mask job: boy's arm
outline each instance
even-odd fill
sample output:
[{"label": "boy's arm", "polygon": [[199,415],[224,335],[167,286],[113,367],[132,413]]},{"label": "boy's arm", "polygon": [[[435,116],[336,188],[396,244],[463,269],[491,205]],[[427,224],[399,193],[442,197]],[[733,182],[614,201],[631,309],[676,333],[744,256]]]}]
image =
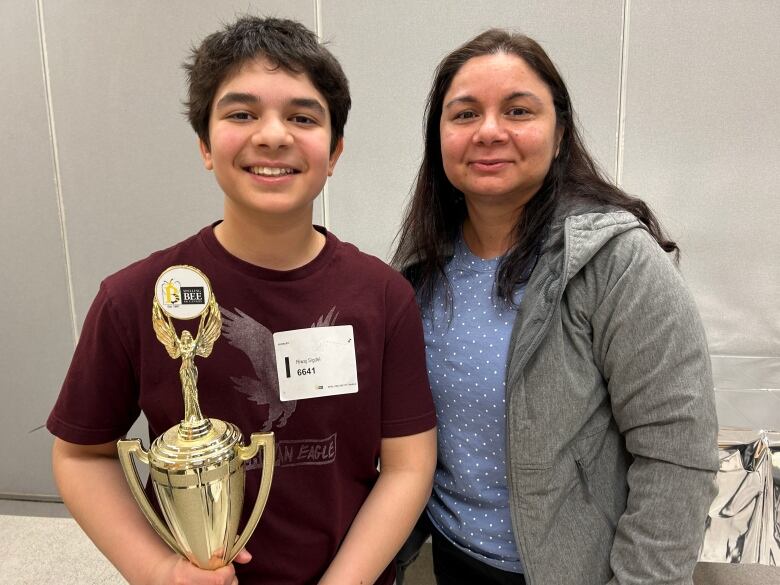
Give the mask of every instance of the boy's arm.
[{"label": "boy's arm", "polygon": [[380,475],[374,487],[355,518],[336,556],[320,581],[320,585],[372,585],[390,563],[413,528],[430,495],[436,460],[436,430],[432,430],[409,436],[382,439],[380,451]]},{"label": "boy's arm", "polygon": [[[156,585],[185,583],[195,585],[234,585],[238,584],[232,564],[214,571],[202,571],[169,549],[154,531],[138,507],[128,487],[117,456],[116,442],[97,445],[78,445],[55,438],[52,457],[54,476],[61,495],[70,512],[94,543],[131,584]],[[252,557],[244,550],[236,560],[246,562]]]}]

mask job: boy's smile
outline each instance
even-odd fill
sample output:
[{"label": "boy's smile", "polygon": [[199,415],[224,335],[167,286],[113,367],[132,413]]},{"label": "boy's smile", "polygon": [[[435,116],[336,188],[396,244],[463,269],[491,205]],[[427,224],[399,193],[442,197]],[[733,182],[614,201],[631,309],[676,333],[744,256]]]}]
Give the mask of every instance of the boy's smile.
[{"label": "boy's smile", "polygon": [[332,172],[342,148],[341,140],[332,154],[330,150],[331,126],[326,101],[306,75],[293,73],[274,66],[265,59],[246,62],[219,86],[214,97],[209,126],[209,147],[202,140],[200,146],[206,168],[212,170],[225,195],[225,218],[228,222],[231,215],[288,218],[311,224],[312,203]]}]

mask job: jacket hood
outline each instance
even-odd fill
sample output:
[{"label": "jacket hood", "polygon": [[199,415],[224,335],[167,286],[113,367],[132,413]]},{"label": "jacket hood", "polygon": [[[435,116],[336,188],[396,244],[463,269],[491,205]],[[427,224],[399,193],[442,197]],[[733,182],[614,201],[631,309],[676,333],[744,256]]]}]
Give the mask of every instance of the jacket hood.
[{"label": "jacket hood", "polygon": [[[593,201],[568,199],[559,204],[549,225],[547,234],[541,246],[540,257],[546,259],[547,268],[558,276],[563,273],[565,277],[564,285],[572,277],[612,238],[631,229],[643,227],[633,214],[618,207],[595,203]],[[399,269],[409,281],[413,281],[417,262],[415,258]],[[445,261],[453,256],[455,246],[451,241],[442,252]]]},{"label": "jacket hood", "polygon": [[644,227],[634,215],[617,207],[597,204],[590,202],[575,202],[567,201],[558,206],[551,223],[548,234],[542,247],[542,256],[547,258],[547,267],[562,276],[565,284],[611,239],[629,230]]}]

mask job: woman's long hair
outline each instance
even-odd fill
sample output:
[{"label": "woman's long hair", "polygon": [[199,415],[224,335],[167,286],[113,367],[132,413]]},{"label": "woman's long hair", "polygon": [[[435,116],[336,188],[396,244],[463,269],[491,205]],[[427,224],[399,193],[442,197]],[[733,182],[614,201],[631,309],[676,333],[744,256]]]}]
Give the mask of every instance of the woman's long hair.
[{"label": "woman's long hair", "polygon": [[499,29],[489,29],[446,56],[438,66],[426,106],[424,121],[424,155],[417,175],[412,197],[399,232],[398,243],[392,262],[397,268],[405,270],[418,292],[423,307],[428,305],[441,278],[447,286],[444,268],[467,212],[464,196],[448,181],[443,168],[439,125],[445,96],[455,75],[466,62],[474,57],[502,53],[519,56],[545,82],[551,92],[556,113],[557,127],[563,131],[560,148],[539,190],[523,209],[514,228],[513,244],[500,262],[495,285],[496,296],[510,303],[515,286],[527,282],[556,207],[563,198],[595,201],[629,211],[640,220],[665,251],[679,253],[678,245],[666,238],[656,217],[644,202],[625,193],[606,178],[586,150],[578,131],[568,90],[556,68],[540,45],[529,37]]}]

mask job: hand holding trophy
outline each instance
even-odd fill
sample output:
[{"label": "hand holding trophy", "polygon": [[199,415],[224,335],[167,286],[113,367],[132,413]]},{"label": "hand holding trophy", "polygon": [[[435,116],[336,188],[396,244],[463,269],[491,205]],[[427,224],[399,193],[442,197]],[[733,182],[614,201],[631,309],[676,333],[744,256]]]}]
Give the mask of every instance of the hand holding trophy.
[{"label": "hand holding trophy", "polygon": [[[203,417],[198,401],[196,357],[208,357],[221,332],[221,315],[207,277],[191,266],[179,265],[166,269],[156,282],[152,313],[153,326],[157,337],[173,359],[181,358],[180,375],[184,405],[184,417],[180,424],[173,426],[155,440],[147,452],[139,439],[123,439],[118,442],[119,458],[133,495],[151,525],[172,549],[202,569],[215,569],[230,563],[244,546],[259,522],[270,490],[275,455],[273,433],[253,433],[247,446],[243,446],[241,431],[231,423]],[[243,503],[245,476],[245,462],[255,457],[261,447],[263,451],[262,477],[257,499],[243,532],[238,536],[239,521]],[[152,484],[165,520],[160,519],[149,502],[132,458],[133,454],[149,466]],[[172,319],[192,319],[200,317],[196,337],[186,330],[177,336]]]}]

